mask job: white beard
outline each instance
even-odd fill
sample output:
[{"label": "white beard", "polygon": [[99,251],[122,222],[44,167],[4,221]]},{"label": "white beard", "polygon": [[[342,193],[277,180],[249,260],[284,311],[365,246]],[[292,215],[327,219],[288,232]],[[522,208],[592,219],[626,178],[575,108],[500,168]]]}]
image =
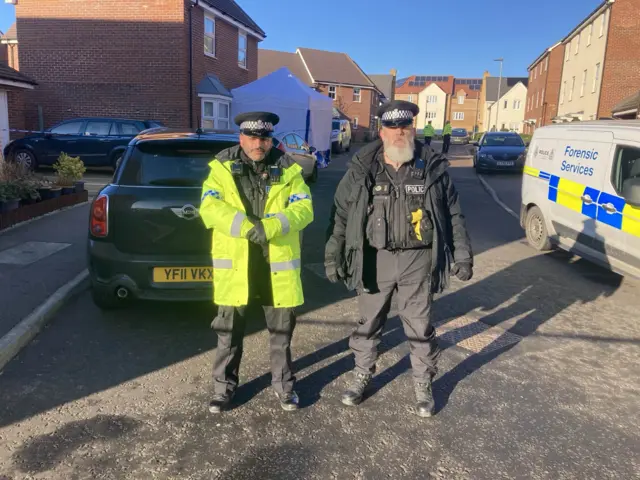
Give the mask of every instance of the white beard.
[{"label": "white beard", "polygon": [[401,147],[393,145],[387,146],[385,145],[384,149],[384,153],[389,160],[397,165],[404,164],[411,161],[414,155],[414,142],[412,138],[411,141],[407,141],[406,145]]}]

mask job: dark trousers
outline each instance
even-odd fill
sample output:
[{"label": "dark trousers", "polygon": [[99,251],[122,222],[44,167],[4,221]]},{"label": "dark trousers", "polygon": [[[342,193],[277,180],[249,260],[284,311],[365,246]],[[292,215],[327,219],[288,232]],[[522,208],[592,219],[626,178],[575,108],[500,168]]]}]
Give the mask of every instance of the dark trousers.
[{"label": "dark trousers", "polygon": [[390,309],[393,293],[397,292],[398,309],[409,344],[413,377],[416,381],[424,382],[436,375],[439,350],[435,330],[431,324],[431,307],[432,303],[431,284],[431,249],[390,252],[386,250],[376,251],[365,260],[365,276],[375,279],[375,287],[370,289],[370,293],[364,293],[359,296],[359,308],[361,319],[350,338],[349,345],[355,356],[356,371],[365,374],[374,374],[380,339]]},{"label": "dark trousers", "polygon": [[442,153],[448,153],[451,141],[451,135],[444,135],[443,138],[443,144]]},{"label": "dark trousers", "polygon": [[[219,306],[218,314],[211,324],[218,337],[218,341],[213,370],[214,392],[218,393],[233,392],[239,383],[239,370],[243,349],[243,341],[248,309],[247,307],[237,307]],[[270,355],[272,379],[272,385],[278,393],[291,392],[294,386],[295,378],[292,372],[292,364],[290,344],[296,321],[293,309],[289,308],[277,308],[270,306],[263,306],[266,323],[270,338]]]},{"label": "dark trousers", "polygon": [[425,137],[425,143],[426,145],[430,145],[431,143],[432,137],[428,136],[430,137]]}]

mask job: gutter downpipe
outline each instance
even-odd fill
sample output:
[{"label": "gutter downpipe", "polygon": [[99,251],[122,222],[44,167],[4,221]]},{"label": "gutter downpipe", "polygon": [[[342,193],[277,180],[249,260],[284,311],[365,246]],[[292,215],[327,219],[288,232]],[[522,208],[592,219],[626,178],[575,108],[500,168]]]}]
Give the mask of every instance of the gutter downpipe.
[{"label": "gutter downpipe", "polygon": [[189,128],[192,129],[193,127],[193,18],[193,8],[199,4],[199,0],[190,0],[191,4],[189,10]]}]

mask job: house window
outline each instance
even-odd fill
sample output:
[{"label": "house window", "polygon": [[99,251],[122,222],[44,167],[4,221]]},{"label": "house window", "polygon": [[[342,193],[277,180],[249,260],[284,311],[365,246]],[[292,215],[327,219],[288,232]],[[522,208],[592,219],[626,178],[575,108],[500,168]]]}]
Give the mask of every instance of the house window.
[{"label": "house window", "polygon": [[535,105],[537,109],[539,106],[539,92],[540,91],[536,92],[536,103]]},{"label": "house window", "polygon": [[204,21],[204,54],[215,57],[215,19],[209,16],[205,16]]},{"label": "house window", "polygon": [[504,100],[504,102],[503,109],[507,109],[508,107],[508,100]]},{"label": "house window", "polygon": [[203,130],[224,129],[230,129],[230,103],[226,100],[207,98],[202,98],[202,121],[201,123]]},{"label": "house window", "polygon": [[562,85],[561,93],[560,98],[560,104],[562,104],[564,103],[564,99],[566,90],[566,81],[564,81]]},{"label": "house window", "polygon": [[569,101],[572,101],[574,91],[575,87],[575,76],[573,76],[570,90],[569,95]]},{"label": "house window", "polygon": [[545,65],[544,70],[547,71],[548,69],[549,57],[547,56],[545,60]]},{"label": "house window", "polygon": [[601,64],[599,62],[595,67],[595,71],[593,83],[592,88],[592,93],[595,93],[597,89],[598,85],[600,72],[600,68]]},{"label": "house window", "polygon": [[531,102],[532,96],[528,96],[527,101],[527,110],[528,112],[531,108]]},{"label": "house window", "polygon": [[243,68],[247,68],[247,36],[245,32],[239,31],[238,40],[238,65]]},{"label": "house window", "polygon": [[458,98],[458,104],[464,104],[465,99],[464,95],[459,95]]},{"label": "house window", "polygon": [[329,86],[328,87],[328,94],[329,98],[331,98],[335,100],[336,96],[336,87],[335,85],[331,85]]},{"label": "house window", "polygon": [[544,105],[545,97],[545,88],[543,88],[541,96],[541,104]]},{"label": "house window", "polygon": [[433,95],[429,95],[428,97],[427,95],[427,103],[437,103],[437,96]]},{"label": "house window", "polygon": [[426,119],[435,119],[436,117],[436,112],[427,112],[426,115]]},{"label": "house window", "polygon": [[565,62],[568,62],[570,57],[570,49],[571,45],[570,43],[566,45],[565,46]]},{"label": "house window", "polygon": [[359,121],[358,117],[353,117],[352,124],[352,128],[353,130],[357,130],[358,129]]},{"label": "house window", "polygon": [[599,33],[599,37],[601,37],[604,35],[606,16],[606,12],[604,12],[601,16],[600,29]]},{"label": "house window", "polygon": [[413,102],[413,95],[409,94],[407,100],[409,102]]},{"label": "house window", "polygon": [[587,75],[587,71],[586,68],[583,72],[583,74],[580,92],[580,97],[583,97],[586,85]]},{"label": "house window", "polygon": [[454,112],[453,116],[453,120],[460,121],[464,120],[464,112]]},{"label": "house window", "polygon": [[535,80],[537,77],[537,67],[538,66],[534,67],[533,74],[533,79]]},{"label": "house window", "polygon": [[587,46],[591,45],[592,36],[593,32],[593,22],[589,25],[588,29]]},{"label": "house window", "polygon": [[581,35],[579,32],[578,34],[575,38],[575,45],[574,54],[577,55],[579,51],[580,39]]},{"label": "house window", "polygon": [[353,90],[353,101],[359,103],[361,102],[361,88],[359,87],[354,87]]},{"label": "house window", "polygon": [[514,100],[513,103],[513,109],[515,110],[519,110],[521,106],[521,101],[519,100]]}]

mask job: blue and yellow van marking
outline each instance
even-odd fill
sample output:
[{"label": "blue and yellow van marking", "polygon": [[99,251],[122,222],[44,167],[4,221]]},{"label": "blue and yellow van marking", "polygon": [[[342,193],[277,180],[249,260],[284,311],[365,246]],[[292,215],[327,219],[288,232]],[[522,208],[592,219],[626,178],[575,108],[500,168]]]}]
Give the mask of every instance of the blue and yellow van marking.
[{"label": "blue and yellow van marking", "polygon": [[[640,208],[627,204],[624,198],[602,191],[568,179],[559,177],[532,167],[525,166],[524,170],[525,174],[548,182],[548,200],[558,204],[617,229],[640,238]],[[586,203],[582,197],[591,197],[592,203]],[[616,211],[610,210],[612,205]],[[605,204],[609,209],[605,208]]]}]

